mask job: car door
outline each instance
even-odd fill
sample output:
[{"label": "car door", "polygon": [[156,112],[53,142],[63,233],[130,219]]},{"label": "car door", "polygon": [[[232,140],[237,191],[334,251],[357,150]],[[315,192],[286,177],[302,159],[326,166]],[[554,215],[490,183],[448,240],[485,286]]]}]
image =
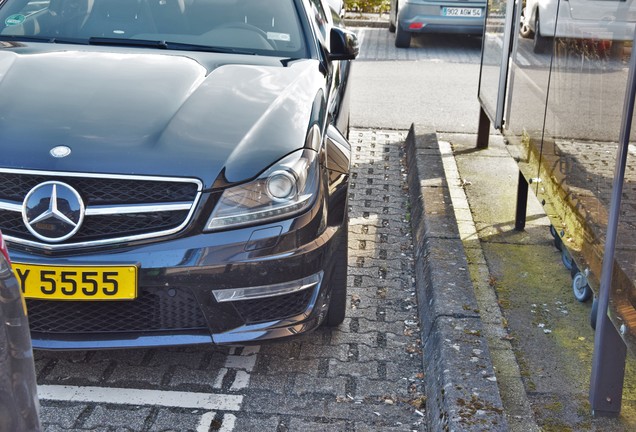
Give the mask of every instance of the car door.
[{"label": "car door", "polygon": [[[327,53],[323,52],[324,57],[323,61],[326,66],[327,85],[328,89],[327,102],[327,107],[329,120],[343,135],[348,136],[350,98],[347,86],[351,65],[349,60],[341,61],[337,60],[331,61],[327,58]],[[324,47],[329,47],[330,39],[330,32],[333,27],[344,27],[344,22],[336,11],[332,10],[326,3],[321,0],[305,0],[309,2],[310,20],[319,39]]]}]

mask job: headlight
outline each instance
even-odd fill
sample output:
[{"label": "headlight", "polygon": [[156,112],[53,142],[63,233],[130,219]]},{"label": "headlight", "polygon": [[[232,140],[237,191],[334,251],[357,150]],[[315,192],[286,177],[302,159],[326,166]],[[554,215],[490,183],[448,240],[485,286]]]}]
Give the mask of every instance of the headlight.
[{"label": "headlight", "polygon": [[206,224],[206,230],[215,230],[269,221],[286,217],[303,212],[313,204],[319,188],[319,165],[316,151],[304,149],[290,154],[270,168],[254,181],[225,190]]}]

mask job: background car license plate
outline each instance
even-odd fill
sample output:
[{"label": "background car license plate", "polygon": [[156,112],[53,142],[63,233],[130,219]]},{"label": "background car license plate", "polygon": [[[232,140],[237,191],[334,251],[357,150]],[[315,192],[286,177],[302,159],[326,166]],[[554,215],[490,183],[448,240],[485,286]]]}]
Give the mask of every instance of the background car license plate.
[{"label": "background car license plate", "polygon": [[33,299],[68,300],[131,300],[136,298],[137,288],[137,266],[58,266],[12,263],[16,277],[20,283],[25,297]]},{"label": "background car license plate", "polygon": [[442,8],[442,16],[452,16],[473,17],[481,17],[482,13],[481,8],[467,8],[447,7]]}]

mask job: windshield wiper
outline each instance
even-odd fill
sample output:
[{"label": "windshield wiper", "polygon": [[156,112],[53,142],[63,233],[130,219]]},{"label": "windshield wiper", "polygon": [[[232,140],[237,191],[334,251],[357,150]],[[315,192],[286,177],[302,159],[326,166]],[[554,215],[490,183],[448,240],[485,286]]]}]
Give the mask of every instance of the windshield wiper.
[{"label": "windshield wiper", "polygon": [[168,49],[168,45],[165,41],[157,40],[144,40],[138,39],[118,38],[96,37],[92,37],[87,40],[90,45],[107,45],[122,46],[143,47],[163,49]]},{"label": "windshield wiper", "polygon": [[256,52],[244,49],[231,48],[227,47],[221,47],[177,42],[167,42],[169,49],[197,51],[219,53],[239,54],[246,55],[256,55]]},{"label": "windshield wiper", "polygon": [[92,45],[105,45],[122,46],[141,47],[162,49],[196,51],[220,53],[240,54],[249,55],[257,55],[253,51],[231,48],[202,45],[187,43],[173,42],[162,40],[150,40],[138,39],[118,38],[96,37],[91,37],[87,42]]},{"label": "windshield wiper", "polygon": [[85,39],[69,38],[63,38],[48,36],[38,36],[16,35],[0,35],[0,40],[19,41],[35,42],[56,43],[76,44],[80,44],[84,45],[87,43]]}]

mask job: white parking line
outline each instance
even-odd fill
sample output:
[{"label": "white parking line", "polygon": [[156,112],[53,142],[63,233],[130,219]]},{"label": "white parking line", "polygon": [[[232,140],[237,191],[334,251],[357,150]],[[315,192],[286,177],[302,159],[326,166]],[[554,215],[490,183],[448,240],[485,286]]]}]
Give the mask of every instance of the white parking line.
[{"label": "white parking line", "polygon": [[235,379],[230,388],[230,391],[236,391],[244,389],[248,387],[250,379],[250,374],[245,371],[237,371]]},{"label": "white parking line", "polygon": [[221,368],[218,373],[216,378],[213,384],[213,388],[217,389],[221,389],[223,384],[223,380],[229,369],[225,368]]},{"label": "white parking line", "polygon": [[[232,414],[225,414],[223,418],[223,423],[220,429],[219,428],[219,432],[229,432],[233,431],[235,426],[236,421],[237,417]],[[206,429],[205,432],[208,432],[209,429]]]},{"label": "white parking line", "polygon": [[363,28],[361,28],[357,30],[357,34],[358,44],[360,48],[361,46],[362,48],[365,35],[365,29]]},{"label": "white parking line", "polygon": [[196,429],[197,432],[209,432],[211,428],[212,423],[214,420],[216,413],[212,411],[206,413],[202,415]]},{"label": "white parking line", "polygon": [[241,369],[247,371],[252,371],[255,365],[256,361],[256,356],[235,356],[229,355],[226,359],[225,367],[229,369]]},{"label": "white parking line", "polygon": [[[209,431],[218,411],[225,411],[219,432],[233,432],[238,417],[226,411],[240,411],[243,396],[234,394],[210,394],[206,393],[118,388],[78,386],[42,385],[37,387],[40,400],[110,404],[123,405],[158,406],[172,408],[183,408],[202,409],[208,411],[201,415],[196,430],[198,432],[205,432]],[[219,369],[212,386],[216,389],[222,388],[224,379],[231,369],[237,370],[234,379],[230,387],[230,391],[239,391],[248,387],[250,379],[250,373],[255,366],[260,346],[248,346],[239,351],[236,347],[231,348],[226,359],[225,367]]]},{"label": "white parking line", "polygon": [[190,392],[168,391],[134,389],[118,388],[89,387],[46,385],[38,386],[38,395],[41,400],[52,400],[59,401],[105,403],[111,404],[156,406],[213,410],[236,411],[240,409],[243,397],[240,395],[196,393]]}]

